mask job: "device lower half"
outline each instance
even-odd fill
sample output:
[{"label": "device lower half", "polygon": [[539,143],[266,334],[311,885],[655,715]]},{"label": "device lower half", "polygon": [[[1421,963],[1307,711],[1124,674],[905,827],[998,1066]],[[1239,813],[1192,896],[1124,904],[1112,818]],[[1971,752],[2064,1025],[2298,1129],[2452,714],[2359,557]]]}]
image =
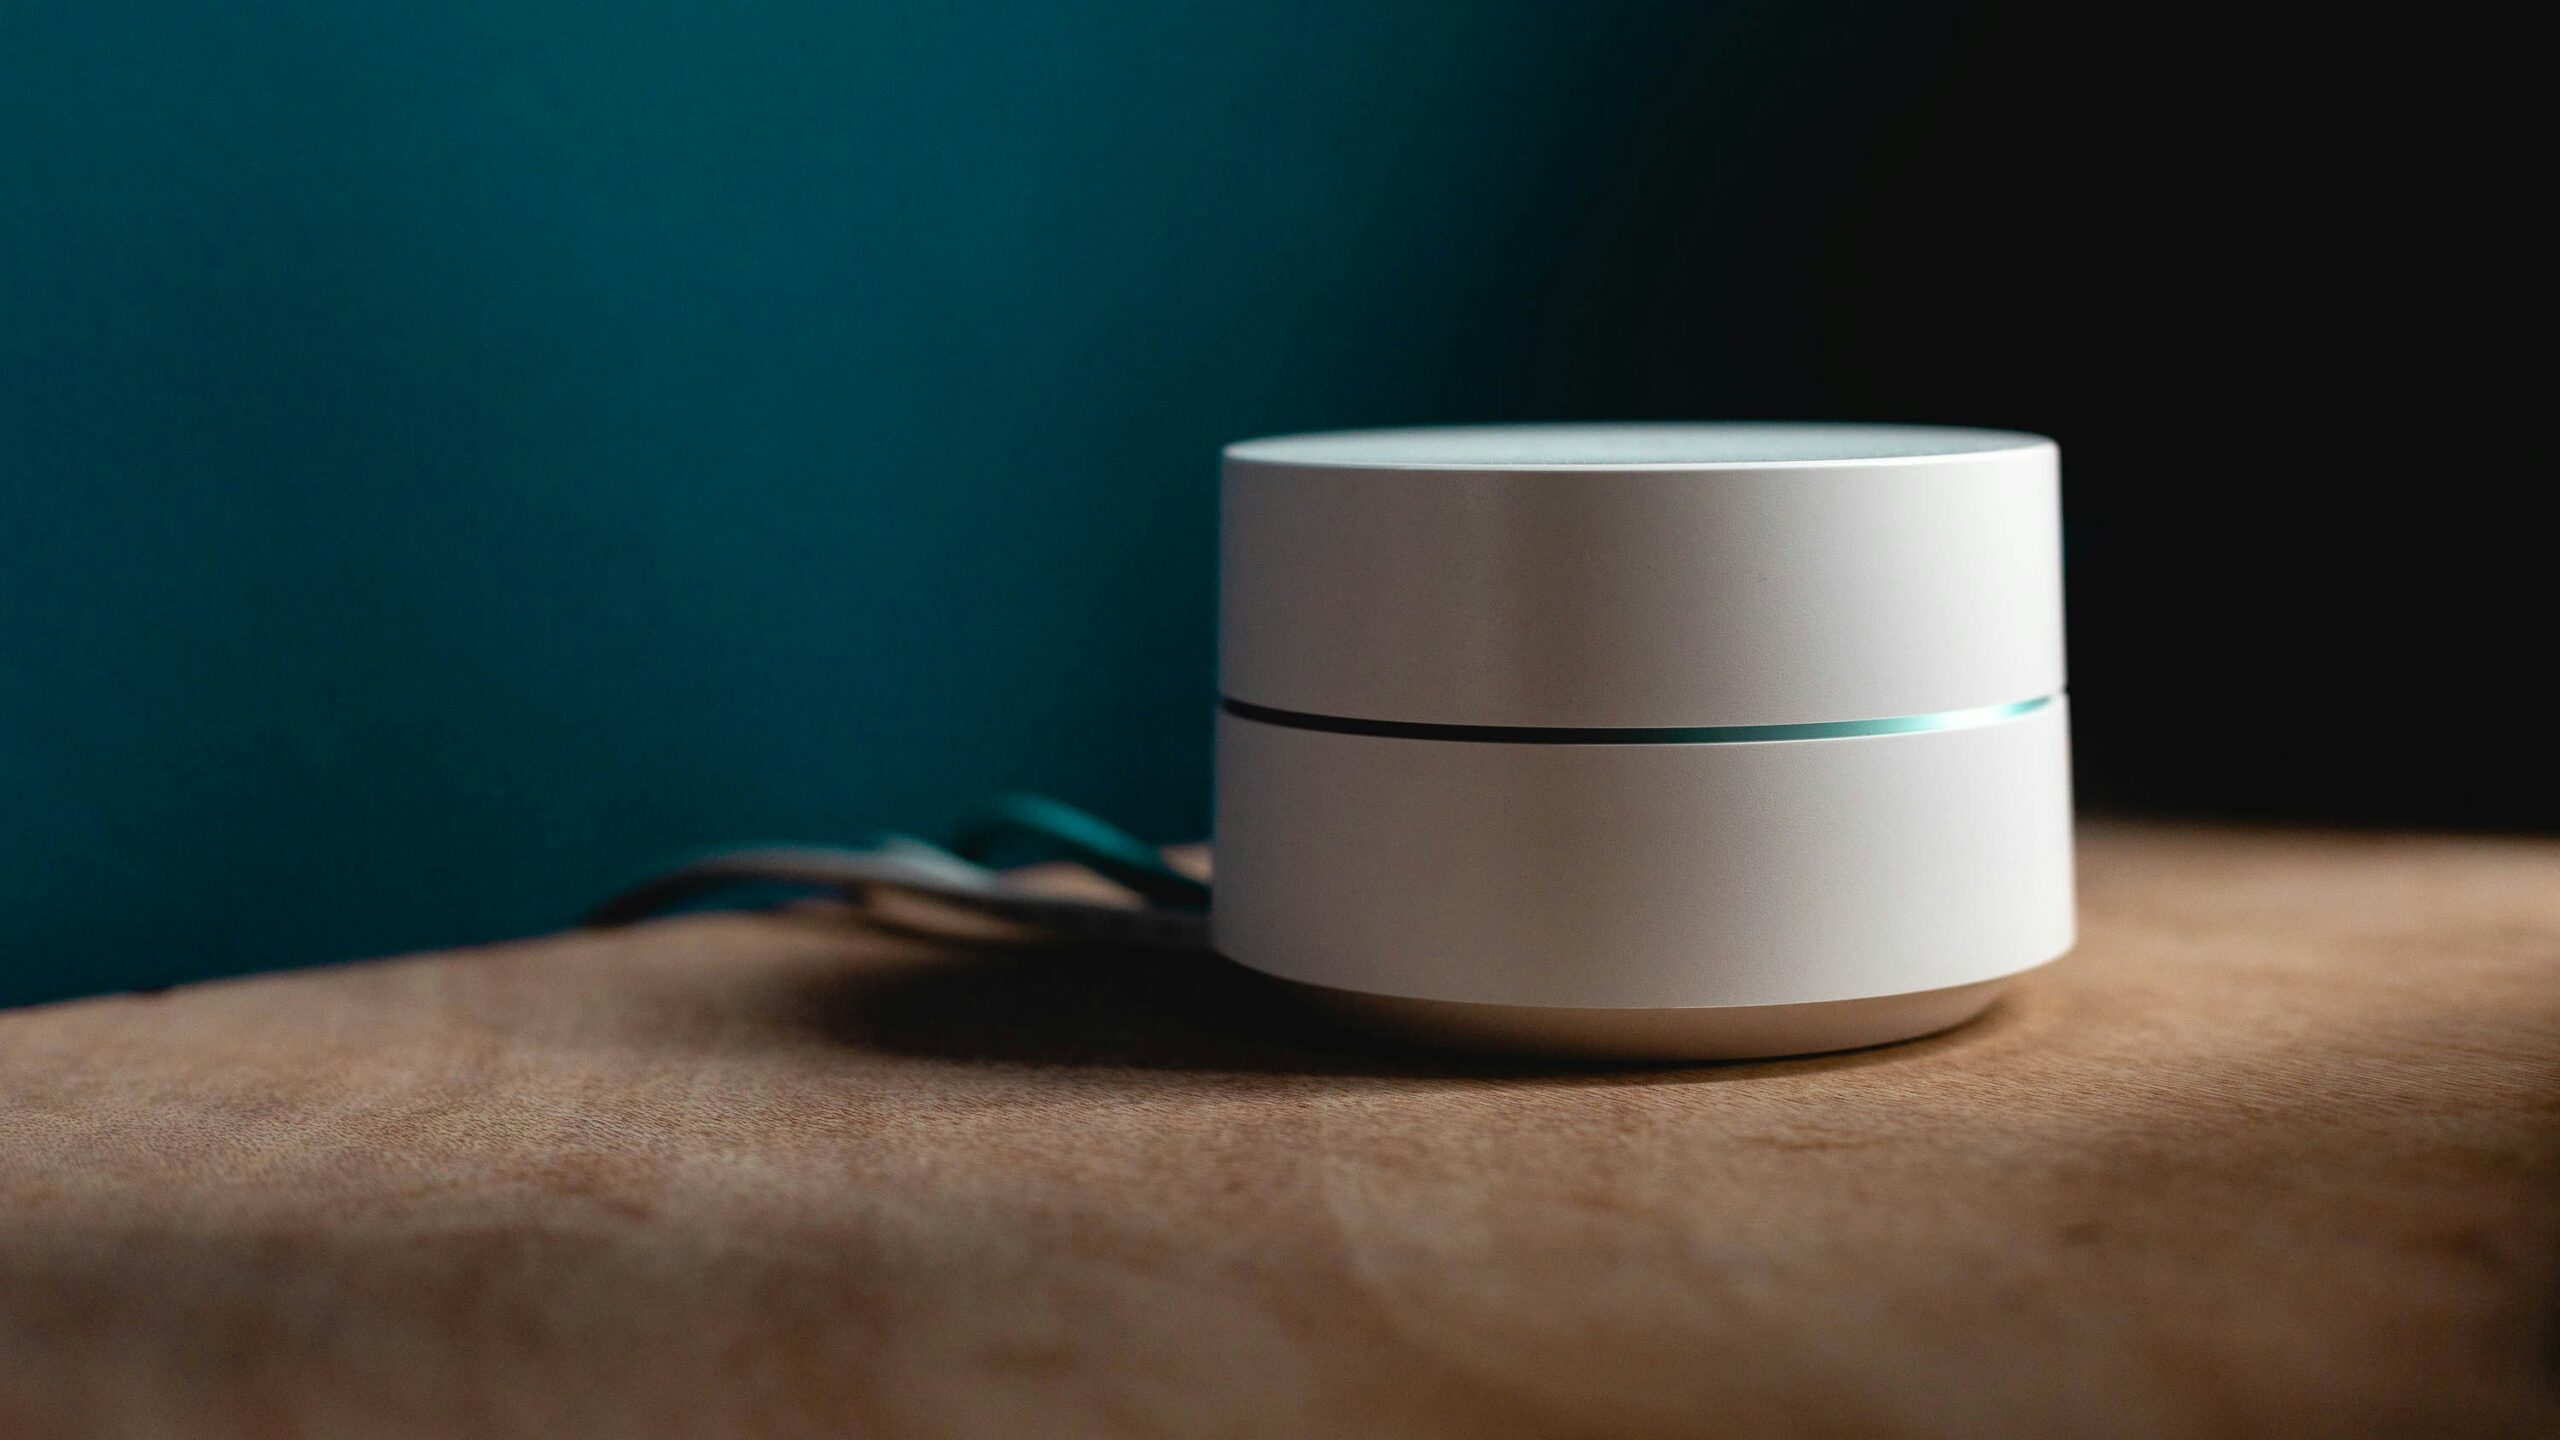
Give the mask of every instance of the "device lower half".
[{"label": "device lower half", "polygon": [[1310,988],[1317,998],[1412,1037],[1469,1047],[1610,1058],[1743,1058],[1874,1045],[1949,1029],[1986,1009],[2010,979],[2062,955],[2075,938],[2067,705],[2058,697],[2023,713],[1963,727],[1805,739],[1626,744],[1342,733],[1221,713],[1218,734],[1214,945],[1237,962]]}]

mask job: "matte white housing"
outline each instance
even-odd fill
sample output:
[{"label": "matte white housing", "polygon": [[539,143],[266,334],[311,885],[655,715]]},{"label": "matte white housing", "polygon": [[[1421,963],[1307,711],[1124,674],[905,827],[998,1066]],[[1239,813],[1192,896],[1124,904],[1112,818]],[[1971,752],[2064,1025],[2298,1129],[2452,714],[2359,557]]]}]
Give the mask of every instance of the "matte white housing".
[{"label": "matte white housing", "polygon": [[1230,958],[1444,1038],[1597,1054],[1713,1057],[1833,1049],[1929,1033],[1979,1013],[2005,981],[2068,950],[2075,931],[2055,446],[2029,434],[1922,427],[1709,424],[1497,427],[1317,435],[1245,442],[1226,451],[1213,939]]}]

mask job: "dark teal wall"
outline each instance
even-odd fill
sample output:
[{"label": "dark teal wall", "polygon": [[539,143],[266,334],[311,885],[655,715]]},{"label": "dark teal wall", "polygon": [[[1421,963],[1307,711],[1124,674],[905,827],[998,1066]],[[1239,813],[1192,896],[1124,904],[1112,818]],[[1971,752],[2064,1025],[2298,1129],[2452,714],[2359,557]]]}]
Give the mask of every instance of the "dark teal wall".
[{"label": "dark teal wall", "polygon": [[989,791],[1036,786],[1173,837],[1205,823],[1215,446],[1275,429],[1519,414],[1545,404],[1554,340],[1590,320],[1555,282],[1609,271],[1592,223],[1661,175],[1660,106],[1766,27],[1744,15],[1666,3],[945,5],[83,0],[0,10],[0,1002],[538,931],[642,865],[708,842],[937,828]]}]

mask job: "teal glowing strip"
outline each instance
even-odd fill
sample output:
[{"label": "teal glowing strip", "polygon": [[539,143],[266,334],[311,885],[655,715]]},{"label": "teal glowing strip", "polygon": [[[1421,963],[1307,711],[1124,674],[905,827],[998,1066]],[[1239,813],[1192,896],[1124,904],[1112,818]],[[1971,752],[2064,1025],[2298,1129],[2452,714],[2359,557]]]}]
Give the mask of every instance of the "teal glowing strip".
[{"label": "teal glowing strip", "polygon": [[1674,727],[1554,727],[1421,723],[1358,719],[1282,710],[1229,699],[1222,706],[1230,714],[1264,723],[1332,733],[1447,741],[1546,744],[1718,744],[1863,737],[1973,728],[2031,714],[2053,703],[2052,695],[2012,703],[1918,715],[1830,722]]}]

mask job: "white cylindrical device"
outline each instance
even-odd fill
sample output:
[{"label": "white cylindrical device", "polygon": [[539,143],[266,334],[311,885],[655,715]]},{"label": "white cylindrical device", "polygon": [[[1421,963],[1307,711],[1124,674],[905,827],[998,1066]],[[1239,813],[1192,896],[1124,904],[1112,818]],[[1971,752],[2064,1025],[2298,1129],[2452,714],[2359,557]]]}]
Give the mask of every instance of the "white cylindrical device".
[{"label": "white cylindrical device", "polygon": [[1740,1057],[1846,1048],[1927,1034],[1977,1015],[2007,982],[2071,947],[2074,905],[2056,446],[2031,434],[1935,427],[1767,424],[1484,426],[1295,436],[1236,443],[1225,452],[1213,942],[1229,958],[1423,1035],[1500,1048],[1633,1057]]}]

